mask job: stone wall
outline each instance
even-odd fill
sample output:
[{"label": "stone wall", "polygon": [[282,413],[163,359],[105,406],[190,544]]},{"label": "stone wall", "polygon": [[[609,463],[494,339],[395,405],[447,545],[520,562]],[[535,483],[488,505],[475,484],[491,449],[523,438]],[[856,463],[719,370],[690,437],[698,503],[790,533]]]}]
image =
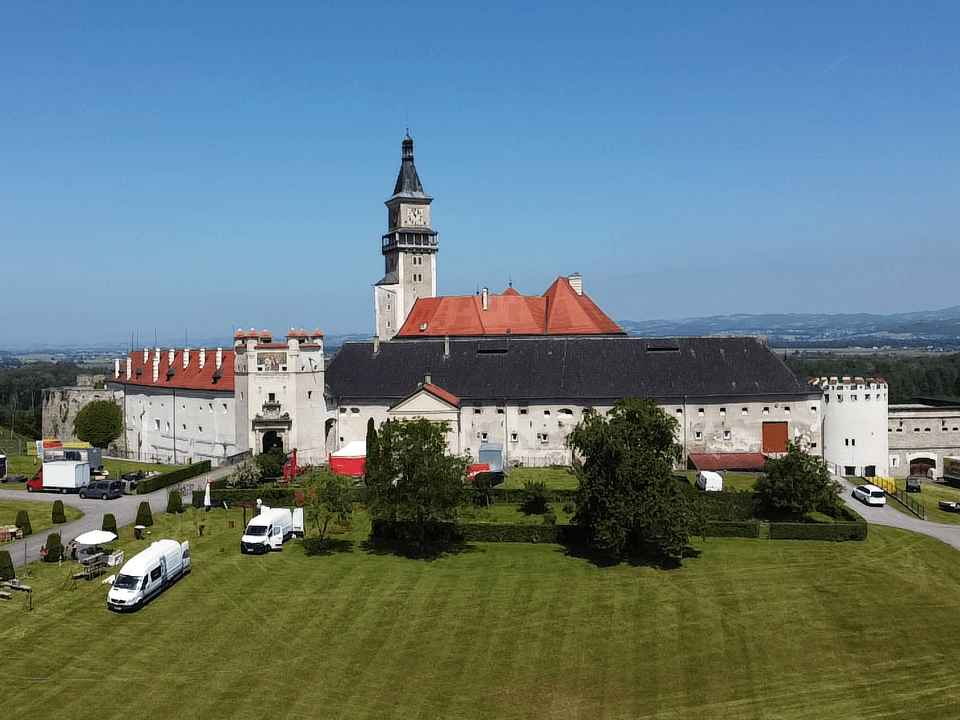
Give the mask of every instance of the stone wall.
[{"label": "stone wall", "polygon": [[[104,389],[105,375],[78,375],[77,386],[45,389],[43,393],[42,422],[42,434],[44,439],[55,439],[63,441],[78,441],[74,429],[74,422],[79,411],[89,403],[101,400],[109,400],[121,405],[114,392]],[[125,452],[125,438],[121,437],[107,448],[106,454],[111,455]]]}]

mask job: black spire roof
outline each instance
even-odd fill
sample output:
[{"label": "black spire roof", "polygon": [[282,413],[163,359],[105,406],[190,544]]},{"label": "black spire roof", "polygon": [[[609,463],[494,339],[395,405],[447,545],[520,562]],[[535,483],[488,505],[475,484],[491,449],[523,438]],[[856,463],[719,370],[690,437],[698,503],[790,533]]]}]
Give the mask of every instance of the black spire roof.
[{"label": "black spire roof", "polygon": [[408,131],[402,142],[402,159],[401,166],[391,200],[399,198],[411,198],[431,200],[432,198],[424,192],[414,164],[413,140]]}]

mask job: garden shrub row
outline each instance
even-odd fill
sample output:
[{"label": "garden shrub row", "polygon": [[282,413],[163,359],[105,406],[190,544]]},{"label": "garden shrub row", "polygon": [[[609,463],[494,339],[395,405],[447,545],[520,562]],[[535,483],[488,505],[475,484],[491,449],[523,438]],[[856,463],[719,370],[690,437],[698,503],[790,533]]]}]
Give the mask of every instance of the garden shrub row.
[{"label": "garden shrub row", "polygon": [[211,462],[207,460],[192,465],[159,475],[141,479],[137,485],[137,494],[147,494],[159,489],[165,488],[211,471]]},{"label": "garden shrub row", "polygon": [[858,522],[817,523],[786,523],[778,522],[770,523],[770,540],[813,540],[838,542],[851,541],[861,541],[867,539],[868,529],[867,523],[862,520]]},{"label": "garden shrub row", "polygon": [[579,526],[567,525],[549,525],[470,523],[460,523],[456,528],[461,539],[468,542],[491,542],[577,544],[587,544],[587,535],[585,529]]},{"label": "garden shrub row", "polygon": [[729,521],[708,520],[704,532],[704,537],[733,537],[754,539],[759,538],[760,530],[760,524],[757,520],[747,521],[737,521],[733,522]]}]

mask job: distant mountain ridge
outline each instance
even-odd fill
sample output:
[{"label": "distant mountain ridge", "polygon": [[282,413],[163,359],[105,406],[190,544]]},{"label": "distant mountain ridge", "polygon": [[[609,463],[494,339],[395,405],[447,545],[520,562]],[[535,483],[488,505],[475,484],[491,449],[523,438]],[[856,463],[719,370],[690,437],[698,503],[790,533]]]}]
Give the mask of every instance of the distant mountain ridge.
[{"label": "distant mountain ridge", "polygon": [[[618,321],[619,325],[633,337],[689,337],[719,335],[755,335],[764,337],[773,348],[816,348],[864,347],[869,348],[931,348],[955,351],[960,350],[960,305],[945,309],[885,315],[864,313],[848,314],[744,314],[690,318],[674,320]],[[0,356],[50,355],[61,361],[98,355],[125,356],[131,347],[125,343],[78,343],[74,345],[56,345],[8,341],[0,350]],[[371,333],[326,334],[325,349],[331,355],[346,342],[371,340]],[[203,342],[192,341],[191,347],[232,347],[232,340],[207,340]]]},{"label": "distant mountain ridge", "polygon": [[762,335],[772,347],[930,347],[948,349],[960,349],[960,305],[940,310],[884,315],[862,313],[854,314],[770,314],[699,317],[679,320],[619,321],[620,325],[632,336],[663,336]]}]

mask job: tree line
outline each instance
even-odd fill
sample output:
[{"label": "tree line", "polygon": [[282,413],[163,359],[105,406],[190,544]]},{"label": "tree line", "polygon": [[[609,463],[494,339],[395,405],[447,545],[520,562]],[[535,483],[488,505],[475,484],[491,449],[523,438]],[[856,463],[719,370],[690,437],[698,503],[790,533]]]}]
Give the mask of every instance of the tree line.
[{"label": "tree line", "polygon": [[81,372],[79,366],[72,364],[35,363],[16,368],[8,368],[0,369],[0,425],[29,438],[40,439],[42,431],[42,410],[44,389],[76,385],[77,377]]},{"label": "tree line", "polygon": [[789,359],[789,366],[803,382],[812,377],[881,377],[887,382],[889,403],[901,403],[920,398],[926,398],[960,402],[960,354],[941,354],[929,356],[909,357],[882,355],[850,356],[832,353],[820,358],[812,359],[794,356]]}]

